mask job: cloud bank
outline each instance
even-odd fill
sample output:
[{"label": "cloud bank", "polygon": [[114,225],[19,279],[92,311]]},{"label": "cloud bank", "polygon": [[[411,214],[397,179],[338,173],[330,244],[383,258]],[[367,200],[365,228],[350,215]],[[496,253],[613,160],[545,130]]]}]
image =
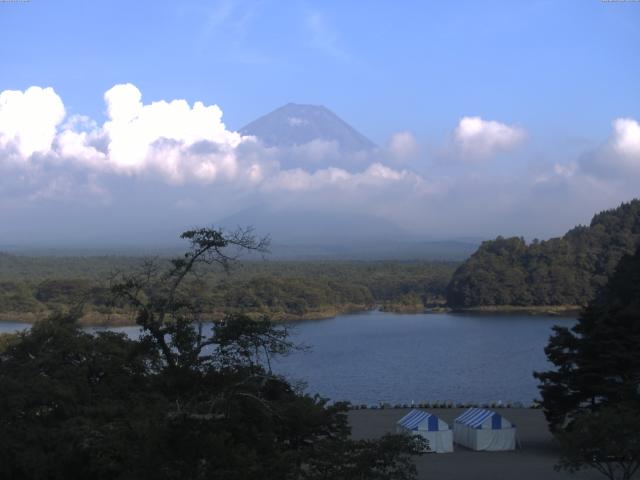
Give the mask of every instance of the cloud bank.
[{"label": "cloud bank", "polygon": [[[140,90],[132,84],[120,84],[105,92],[106,117],[102,123],[82,116],[67,116],[63,101],[52,88],[31,87],[23,91],[0,92],[0,214],[6,227],[0,234],[0,243],[40,232],[44,225],[63,230],[93,230],[162,225],[174,233],[181,227],[208,222],[256,205],[277,209],[341,214],[352,213],[393,222],[414,234],[435,236],[517,234],[540,236],[565,230],[579,219],[587,220],[597,210],[640,195],[640,124],[634,118],[615,118],[609,138],[599,147],[561,163],[526,163],[500,175],[472,168],[432,173],[433,164],[412,134],[404,130],[391,136],[385,147],[372,152],[344,155],[330,142],[320,140],[287,148],[264,147],[258,139],[227,129],[219,106],[181,100],[144,102]],[[512,154],[528,135],[522,127],[465,115],[451,131],[454,152],[459,159],[482,165],[498,154]]]},{"label": "cloud bank", "polygon": [[[25,165],[61,163],[75,164],[89,170],[127,175],[153,172],[161,175],[170,182],[179,183],[191,179],[210,182],[220,177],[231,179],[242,174],[234,152],[243,139],[238,133],[227,130],[222,122],[222,111],[216,105],[206,106],[199,101],[190,106],[185,100],[161,101],[143,104],[141,92],[132,84],[115,85],[104,94],[108,118],[100,128],[91,120],[80,117],[71,117],[64,125],[64,107],[62,101],[51,88],[32,87],[23,92],[10,91],[2,93],[2,106],[0,110],[0,144],[4,152],[3,158],[18,158]],[[248,165],[245,174],[249,179],[256,178],[255,165]]]},{"label": "cloud bank", "polygon": [[[64,104],[52,88],[31,87],[25,91],[6,91],[1,94],[0,119],[0,162],[7,164],[10,160],[25,167],[51,166],[65,164],[96,173],[107,173],[128,176],[158,175],[170,184],[180,184],[192,181],[207,184],[219,181],[263,187],[268,190],[282,188],[286,190],[315,189],[325,184],[351,182],[355,184],[378,183],[411,177],[407,171],[397,171],[376,162],[374,157],[365,158],[371,163],[361,172],[356,174],[326,162],[344,163],[339,150],[333,142],[318,140],[288,148],[265,148],[257,139],[228,130],[222,120],[222,110],[216,105],[205,106],[201,101],[190,105],[184,100],[160,101],[144,104],[140,90],[132,84],[115,85],[103,95],[108,119],[100,126],[88,118],[75,116],[65,120]],[[418,147],[410,134],[402,133],[393,137],[389,153],[393,157],[406,158]],[[298,168],[283,168],[282,160],[294,157],[314,171]]]}]

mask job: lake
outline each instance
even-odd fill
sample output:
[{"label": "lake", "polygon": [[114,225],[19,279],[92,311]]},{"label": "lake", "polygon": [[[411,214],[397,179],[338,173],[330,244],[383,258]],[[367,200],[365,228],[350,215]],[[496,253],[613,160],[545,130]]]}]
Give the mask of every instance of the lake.
[{"label": "lake", "polygon": [[[399,314],[374,311],[338,316],[332,319],[290,323],[292,338],[295,342],[311,346],[311,352],[298,352],[274,362],[274,369],[295,381],[306,381],[309,391],[336,400],[349,400],[355,403],[375,404],[379,402],[404,403],[431,401],[475,402],[518,401],[527,404],[539,397],[532,372],[549,368],[543,349],[554,325],[571,326],[576,320],[572,318],[547,316],[470,314]],[[0,331],[13,331],[29,326],[20,323],[0,322]],[[135,326],[114,329],[134,336],[138,333]]]}]

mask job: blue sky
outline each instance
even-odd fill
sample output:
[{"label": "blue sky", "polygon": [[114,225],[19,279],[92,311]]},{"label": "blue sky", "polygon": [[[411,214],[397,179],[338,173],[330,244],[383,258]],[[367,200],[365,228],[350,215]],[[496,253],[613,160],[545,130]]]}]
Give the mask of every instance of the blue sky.
[{"label": "blue sky", "polygon": [[[293,1],[95,1],[89,2],[32,0],[27,3],[0,4],[0,90],[25,91],[29,86],[51,87],[64,104],[66,117],[86,115],[100,127],[108,118],[103,94],[115,85],[131,83],[142,92],[142,103],[178,99],[220,106],[226,126],[232,131],[289,101],[325,105],[383,147],[396,132],[410,132],[420,149],[410,163],[385,162],[394,171],[410,171],[430,182],[430,191],[457,193],[473,190],[468,184],[486,185],[487,191],[476,193],[494,217],[505,212],[496,202],[508,201],[522,210],[509,209],[508,219],[523,217],[523,206],[537,198],[538,181],[526,185],[531,195],[501,200],[491,193],[526,177],[546,178],[553,186],[553,194],[569,200],[567,215],[556,216],[544,227],[545,209],[530,214],[530,223],[490,224],[483,235],[500,228],[512,232],[534,224],[525,235],[551,235],[589,217],[594,210],[640,194],[632,183],[606,185],[601,196],[586,203],[579,192],[593,191],[592,181],[600,184],[605,158],[611,159],[620,135],[630,135],[632,145],[622,160],[612,160],[623,180],[636,171],[635,126],[617,132],[612,126],[617,119],[640,120],[640,4],[635,2],[604,2],[596,0],[534,1],[297,2]],[[491,162],[458,161],[461,153],[450,154],[452,139],[463,117],[478,117],[517,129],[523,134],[508,147],[491,149]],[[144,182],[140,177],[96,174],[78,170],[76,161],[73,172],[52,169],[47,175],[65,175],[68,182],[92,180],[101,190],[120,190],[123,182]],[[13,219],[25,211],[39,214],[33,199],[10,211]],[[551,173],[582,178],[559,188]],[[465,211],[460,199],[443,196],[433,204],[458,204]],[[103,208],[125,208],[112,198]],[[424,230],[432,231],[436,216],[424,223]],[[170,184],[162,187],[173,194],[181,189]],[[474,234],[456,227],[454,234]],[[139,190],[151,190],[152,179]]]},{"label": "blue sky", "polygon": [[327,105],[380,143],[393,131],[409,129],[424,137],[440,135],[461,116],[471,114],[525,124],[546,139],[564,134],[602,140],[612,117],[637,116],[640,109],[640,6],[630,3],[607,3],[589,0],[559,1],[353,2],[219,1],[196,2],[54,1],[33,0],[27,4],[2,5],[0,12],[1,54],[4,74],[0,78],[0,89],[23,89],[31,85],[53,86],[70,110],[97,118],[104,110],[101,94],[116,83],[132,82],[140,88],[146,99],[181,98],[219,104],[230,127],[236,128],[289,101]]}]

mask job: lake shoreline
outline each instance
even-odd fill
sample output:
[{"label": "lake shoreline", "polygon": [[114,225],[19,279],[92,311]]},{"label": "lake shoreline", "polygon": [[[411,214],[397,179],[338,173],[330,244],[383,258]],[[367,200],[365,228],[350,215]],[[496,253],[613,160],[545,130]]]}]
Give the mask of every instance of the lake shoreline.
[{"label": "lake shoreline", "polygon": [[579,314],[582,309],[580,305],[559,305],[537,306],[496,305],[484,306],[460,308],[455,308],[448,310],[452,313],[476,313],[481,314],[485,313],[490,314],[514,314],[537,315],[542,315],[573,316]]},{"label": "lake shoreline", "polygon": [[[285,312],[244,312],[248,316],[255,319],[267,316],[275,323],[284,323],[332,319],[339,315],[363,313],[374,311],[412,315],[417,314],[435,314],[448,313],[504,315],[520,314],[534,316],[538,315],[551,316],[577,316],[581,310],[581,306],[571,305],[545,306],[488,306],[461,308],[451,308],[443,306],[429,308],[417,305],[391,304],[376,304],[370,305],[350,304],[339,306],[332,306],[298,315]],[[92,311],[84,314],[79,321],[82,326],[103,327],[115,327],[136,326],[134,314],[128,313],[104,313]],[[6,312],[0,313],[0,322],[13,322],[29,324],[34,324],[52,315],[55,311],[43,311],[41,312]],[[201,316],[205,322],[220,322],[227,314],[240,312],[227,312],[219,311],[206,313]]]},{"label": "lake shoreline", "polygon": [[[206,312],[201,315],[202,322],[220,322],[229,314],[242,313],[256,320],[266,315],[275,323],[283,323],[331,319],[341,315],[357,313],[363,313],[377,310],[380,306],[376,305],[347,304],[338,307],[332,306],[298,315],[282,312],[240,312],[228,311]],[[102,327],[117,327],[136,326],[135,315],[131,313],[103,313],[93,311],[83,314],[78,323],[83,326]],[[0,312],[0,322],[12,322],[28,324],[33,324],[43,320],[54,314],[54,311],[43,311],[39,312]],[[423,312],[411,312],[415,313],[425,313]]]}]

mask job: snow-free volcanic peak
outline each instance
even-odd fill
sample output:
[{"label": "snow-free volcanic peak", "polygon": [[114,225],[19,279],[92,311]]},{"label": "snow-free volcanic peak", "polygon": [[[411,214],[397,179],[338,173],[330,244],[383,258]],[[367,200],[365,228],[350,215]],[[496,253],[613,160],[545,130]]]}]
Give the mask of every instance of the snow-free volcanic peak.
[{"label": "snow-free volcanic peak", "polygon": [[375,144],[324,106],[289,103],[259,118],[240,129],[240,134],[255,136],[265,145],[271,147],[286,147],[305,144],[315,140],[319,140],[336,143],[340,150],[346,153],[370,150],[376,148]]}]

